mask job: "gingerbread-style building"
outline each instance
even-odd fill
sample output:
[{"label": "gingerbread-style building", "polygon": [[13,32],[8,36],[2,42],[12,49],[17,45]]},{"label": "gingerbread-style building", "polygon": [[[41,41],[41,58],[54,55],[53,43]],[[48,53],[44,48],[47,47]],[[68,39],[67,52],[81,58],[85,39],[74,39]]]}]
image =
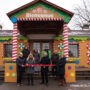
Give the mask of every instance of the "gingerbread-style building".
[{"label": "gingerbread-style building", "polygon": [[82,66],[90,68],[90,32],[88,31],[74,30],[70,30],[67,26],[67,25],[73,16],[73,13],[58,6],[46,0],[35,0],[27,4],[8,13],[7,14],[10,19],[13,23],[13,30],[1,30],[0,33],[0,51],[1,49],[0,56],[0,66],[4,66],[5,67],[4,72],[5,70],[5,74],[4,78],[5,82],[16,82],[16,65],[15,61],[18,55],[18,52],[22,50],[23,47],[28,46],[29,46],[31,52],[32,51],[35,49],[38,49],[39,53],[40,52],[46,48],[48,48],[51,52],[51,54],[54,50],[58,50],[59,54],[60,54],[64,53],[67,58],[66,71],[66,75],[65,75],[67,83],[68,82],[75,82],[76,80],[75,67]]}]

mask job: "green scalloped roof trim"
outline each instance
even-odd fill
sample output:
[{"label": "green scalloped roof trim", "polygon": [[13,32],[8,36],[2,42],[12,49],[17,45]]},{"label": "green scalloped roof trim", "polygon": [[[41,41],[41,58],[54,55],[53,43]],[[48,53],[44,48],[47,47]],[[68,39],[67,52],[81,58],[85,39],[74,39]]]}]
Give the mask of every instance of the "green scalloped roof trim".
[{"label": "green scalloped roof trim", "polygon": [[[69,37],[69,40],[72,39],[75,41],[83,41],[90,40],[90,37],[82,36],[72,36],[74,37]],[[63,40],[63,36],[57,36],[59,37],[54,37],[54,40]]]},{"label": "green scalloped roof trim", "polygon": [[66,13],[56,9],[51,6],[47,4],[42,2],[39,2],[35,4],[30,6],[30,7],[24,9],[15,14],[10,17],[11,18],[13,17],[17,17],[21,14],[26,12],[27,10],[31,10],[37,7],[37,6],[41,6],[45,8],[46,9],[50,10],[54,13],[56,13],[65,20],[63,21],[67,23],[71,20],[71,16]]},{"label": "green scalloped roof trim", "polygon": [[79,37],[75,36],[73,37],[69,37],[69,40],[72,39],[76,41],[85,41],[89,39],[89,37],[81,36],[77,36]]},{"label": "green scalloped roof trim", "polygon": [[0,41],[9,41],[13,38],[9,36],[7,36],[1,37],[0,35]]},{"label": "green scalloped roof trim", "polygon": [[29,39],[23,36],[18,36],[18,40],[27,40]]},{"label": "green scalloped roof trim", "polygon": [[[0,42],[7,41],[8,41],[12,40],[12,36],[7,36],[1,37],[0,35]],[[28,40],[28,38],[22,36],[18,36],[18,40]]]},{"label": "green scalloped roof trim", "polygon": [[53,40],[63,40],[63,36],[57,36],[53,38],[55,39]]}]

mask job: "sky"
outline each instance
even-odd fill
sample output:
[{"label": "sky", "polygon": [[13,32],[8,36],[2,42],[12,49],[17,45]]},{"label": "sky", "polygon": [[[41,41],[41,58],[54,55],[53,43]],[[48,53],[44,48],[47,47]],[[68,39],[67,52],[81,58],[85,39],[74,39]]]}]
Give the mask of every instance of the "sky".
[{"label": "sky", "polygon": [[[7,13],[13,10],[18,8],[19,7],[24,5],[34,0],[0,0],[0,23],[3,27],[4,30],[12,30],[13,29],[13,25],[11,21],[9,19],[6,14]],[[59,6],[68,10],[72,12],[74,12],[74,10],[77,5],[81,5],[81,0],[47,0]],[[69,27],[72,28],[73,18],[72,19],[69,24]]]}]

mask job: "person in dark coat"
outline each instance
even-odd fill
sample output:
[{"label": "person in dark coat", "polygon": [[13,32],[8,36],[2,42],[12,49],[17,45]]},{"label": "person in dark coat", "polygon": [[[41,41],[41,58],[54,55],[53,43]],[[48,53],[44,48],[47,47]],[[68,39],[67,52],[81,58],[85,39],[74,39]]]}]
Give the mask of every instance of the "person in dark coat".
[{"label": "person in dark coat", "polygon": [[37,65],[40,61],[40,53],[39,55],[38,50],[34,50],[33,53],[33,55],[35,59],[35,62]]},{"label": "person in dark coat", "polygon": [[[30,48],[26,47],[22,50],[24,61],[25,59],[25,63],[26,65],[26,60],[28,56],[30,53],[29,49]],[[27,67],[24,67],[24,73],[26,68]]]},{"label": "person in dark coat", "polygon": [[[34,85],[34,78],[33,80],[34,76],[34,72],[35,72],[33,64],[34,66],[35,62],[35,61],[32,54],[30,53],[28,57],[26,62],[27,68],[26,73],[27,71],[28,79],[28,85],[31,85],[29,84]],[[27,66],[30,64],[32,64],[32,66]]]},{"label": "person in dark coat", "polygon": [[[41,66],[41,80],[42,80],[41,84],[45,84],[48,85],[48,73],[49,69],[48,66]],[[44,57],[41,58],[41,60],[40,64],[44,65],[49,64],[50,64],[50,60],[47,54],[47,52],[44,52]]]},{"label": "person in dark coat", "polygon": [[62,54],[60,58],[59,59],[57,67],[58,65],[58,73],[59,81],[60,81],[59,85],[63,85],[61,86],[66,85],[65,74],[65,69],[66,61],[66,57],[63,55]]},{"label": "person in dark coat", "polygon": [[[35,50],[34,49],[33,54],[35,60],[35,64],[39,64],[40,62],[40,55],[38,51],[39,50]],[[35,71],[39,73],[40,69],[40,67],[39,66],[35,66]]]},{"label": "person in dark coat", "polygon": [[59,55],[58,54],[56,49],[52,55],[51,60],[52,64],[56,65],[52,67],[52,74],[53,76],[57,76],[57,68],[56,64],[57,64],[59,59]]},{"label": "person in dark coat", "polygon": [[16,60],[17,70],[17,86],[23,85],[22,84],[22,78],[24,70],[25,61],[23,57],[23,55],[20,51],[19,56]]},{"label": "person in dark coat", "polygon": [[29,49],[27,48],[29,47],[26,47],[22,50],[23,56],[26,60],[27,58],[30,53]]}]

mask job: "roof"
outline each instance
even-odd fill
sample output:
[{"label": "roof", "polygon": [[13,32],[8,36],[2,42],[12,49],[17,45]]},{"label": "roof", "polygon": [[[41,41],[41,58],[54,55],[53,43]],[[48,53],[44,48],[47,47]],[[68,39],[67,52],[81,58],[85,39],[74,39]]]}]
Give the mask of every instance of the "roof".
[{"label": "roof", "polygon": [[12,36],[13,34],[13,30],[0,30],[0,36]]},{"label": "roof", "polygon": [[6,14],[10,17],[14,14],[30,6],[39,2],[42,2],[47,4],[57,9],[58,10],[62,11],[66,13],[72,17],[73,15],[73,13],[65,9],[54,4],[46,0],[35,0],[31,2],[16,9]]},{"label": "roof", "polygon": [[90,31],[78,30],[70,30],[69,32],[69,36],[86,36],[90,37]]},{"label": "roof", "polygon": [[[86,31],[78,30],[70,30],[69,32],[69,36],[85,36],[90,37],[90,31]],[[0,30],[0,36],[12,36],[13,34],[13,30]]]}]

